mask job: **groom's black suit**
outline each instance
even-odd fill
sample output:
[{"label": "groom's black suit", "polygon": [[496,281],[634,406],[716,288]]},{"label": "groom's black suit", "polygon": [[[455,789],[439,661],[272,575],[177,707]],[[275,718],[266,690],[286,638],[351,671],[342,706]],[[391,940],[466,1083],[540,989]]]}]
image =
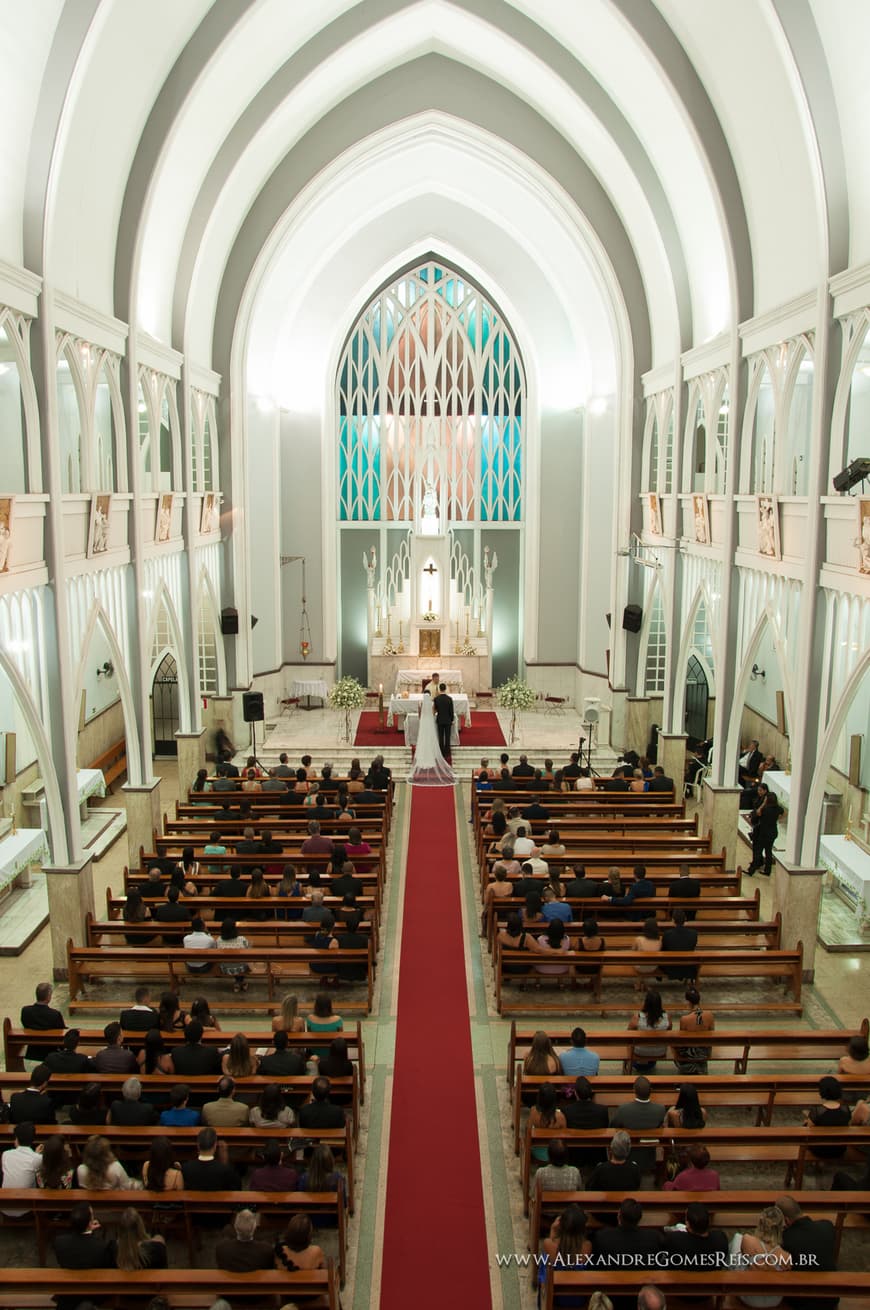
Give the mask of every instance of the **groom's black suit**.
[{"label": "groom's black suit", "polygon": [[455,716],[452,698],[445,692],[441,692],[434,698],[434,704],[440,751],[445,759],[449,757],[452,726]]}]

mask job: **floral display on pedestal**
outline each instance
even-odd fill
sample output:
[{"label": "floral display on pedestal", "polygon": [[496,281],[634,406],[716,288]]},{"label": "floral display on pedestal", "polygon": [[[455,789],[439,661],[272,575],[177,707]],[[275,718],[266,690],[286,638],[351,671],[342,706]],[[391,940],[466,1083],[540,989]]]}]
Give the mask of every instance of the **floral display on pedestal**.
[{"label": "floral display on pedestal", "polygon": [[511,709],[511,719],[509,737],[510,745],[516,741],[516,729],[517,713],[535,708],[536,700],[536,692],[529,684],[517,676],[510,679],[496,690],[497,703],[503,708]]},{"label": "floral display on pedestal", "polygon": [[366,695],[365,690],[360,682],[355,678],[348,675],[338,680],[331,688],[328,695],[329,702],[332,707],[343,712],[343,739],[349,743],[351,739],[351,716],[353,711],[361,709],[365,705]]}]

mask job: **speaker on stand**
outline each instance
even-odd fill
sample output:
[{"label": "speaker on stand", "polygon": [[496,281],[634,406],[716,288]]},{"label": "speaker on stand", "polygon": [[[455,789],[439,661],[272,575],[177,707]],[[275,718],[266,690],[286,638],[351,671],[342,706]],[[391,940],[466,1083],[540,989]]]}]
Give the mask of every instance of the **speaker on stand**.
[{"label": "speaker on stand", "polygon": [[599,710],[593,705],[586,705],[582,714],[584,715],[579,746],[580,761],[582,766],[588,769],[591,776],[598,776],[597,771],[592,768],[592,755],[593,745],[596,738],[600,716]]},{"label": "speaker on stand", "polygon": [[265,717],[263,693],[256,691],[243,692],[242,700],[243,718],[245,722],[251,724],[252,738],[252,756],[258,764],[256,753],[256,723],[263,722]]}]

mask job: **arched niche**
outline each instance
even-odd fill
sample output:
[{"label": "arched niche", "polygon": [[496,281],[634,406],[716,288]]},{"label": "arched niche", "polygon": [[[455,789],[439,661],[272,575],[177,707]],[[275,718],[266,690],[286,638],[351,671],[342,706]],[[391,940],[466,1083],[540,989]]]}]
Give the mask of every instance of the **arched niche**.
[{"label": "arched niche", "polygon": [[846,424],[846,445],[844,466],[857,458],[866,456],[870,450],[870,370],[870,328],[869,326],[859,345],[851,372],[851,377]]},{"label": "arched niche", "polygon": [[225,695],[227,682],[225,652],[220,630],[219,610],[210,577],[204,569],[200,575],[198,591],[197,622],[197,650],[198,690],[200,695]]},{"label": "arched niche", "polygon": [[767,359],[763,358],[758,368],[752,391],[751,422],[751,438],[749,468],[749,491],[755,494],[770,493],[774,490],[775,462],[775,432],[776,392],[773,376]]},{"label": "arched niche", "polygon": [[[870,650],[866,650],[850,676],[835,706],[820,746],[817,764],[808,796],[801,862],[813,866],[817,860],[824,797],[831,784],[830,771],[833,767],[839,776],[835,781],[836,788],[845,798],[843,811],[840,817],[843,826],[857,833],[862,819],[870,816],[870,732]],[[851,740],[855,735],[861,738],[858,780],[857,788],[849,785],[849,769]],[[859,800],[863,800],[863,813],[859,812]]]},{"label": "arched niche", "polygon": [[656,492],[658,488],[659,468],[659,456],[660,436],[658,418],[655,409],[651,407],[647,427],[645,446],[645,469],[644,486],[647,491]]},{"label": "arched niche", "polygon": [[814,358],[808,343],[802,340],[795,350],[786,379],[786,401],[787,409],[782,454],[782,476],[779,489],[786,495],[801,496],[807,495],[810,445],[812,429],[814,378]]},{"label": "arched niche", "polygon": [[50,744],[43,724],[33,699],[19,670],[4,650],[0,647],[0,719],[6,732],[14,732],[16,736],[16,772],[22,772],[27,765],[36,762],[43,782],[48,820],[48,836],[52,859],[57,864],[66,864],[70,855],[64,819],[64,809]]},{"label": "arched niche", "polygon": [[660,582],[656,576],[646,600],[646,610],[641,638],[637,677],[638,695],[650,697],[662,696],[665,691],[667,675],[667,634],[665,614]]},{"label": "arched niche", "polygon": [[133,694],[121,647],[107,614],[102,605],[95,602],[89,616],[76,673],[75,692],[69,712],[68,731],[73,737],[77,737],[82,697],[86,682],[86,669],[94,659],[93,648],[94,633],[98,628],[109,651],[123,712],[126,749],[128,782],[135,787],[143,783],[143,771]]},{"label": "arched niche", "polygon": [[[789,736],[791,731],[793,698],[786,647],[778,622],[771,609],[767,607],[757,623],[736,680],[728,734],[727,758],[735,773],[741,744],[750,739],[758,739],[762,753],[774,755],[780,768],[785,768],[789,757]],[[781,704],[782,718],[778,717]]]},{"label": "arched niche", "polygon": [[0,460],[0,486],[5,494],[22,494],[40,490],[41,483],[38,450],[39,435],[38,414],[33,379],[24,346],[29,325],[27,320],[8,311],[0,312]]},{"label": "arched niche", "polygon": [[63,343],[59,352],[56,365],[57,414],[61,469],[61,481],[64,494],[78,494],[88,489],[88,466],[87,453],[83,439],[85,404],[85,381],[80,354],[72,344]]},{"label": "arched niche", "polygon": [[182,632],[171,596],[165,584],[162,580],[157,588],[152,603],[151,615],[148,630],[148,648],[150,652],[150,677],[152,686],[159,667],[167,654],[171,655],[176,667],[177,689],[177,713],[180,731],[186,733],[192,731],[190,686]]},{"label": "arched niche", "polygon": [[144,490],[152,489],[153,438],[154,425],[149,396],[149,392],[144,376],[141,372],[137,390],[137,434],[140,465]]},{"label": "arched niche", "polygon": [[123,411],[116,374],[111,367],[111,356],[104,354],[99,366],[94,389],[93,412],[92,491],[110,491],[123,490],[126,485],[124,462],[125,447]]},{"label": "arched niche", "polygon": [[[706,739],[712,729],[712,714],[716,692],[716,673],[714,643],[715,635],[712,606],[706,584],[702,583],[697,591],[681,634],[678,667],[679,673],[676,680],[673,723],[682,725],[681,729],[702,740]],[[688,715],[697,715],[697,705],[690,705],[691,694],[689,689],[692,682],[697,686],[703,683],[706,689],[704,725],[688,724]]]}]

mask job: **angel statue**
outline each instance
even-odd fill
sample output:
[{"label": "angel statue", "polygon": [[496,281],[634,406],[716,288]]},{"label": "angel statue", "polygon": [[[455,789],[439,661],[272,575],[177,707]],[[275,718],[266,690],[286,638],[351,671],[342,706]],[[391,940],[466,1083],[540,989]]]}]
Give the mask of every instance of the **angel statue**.
[{"label": "angel statue", "polygon": [[373,589],[375,585],[375,577],[377,562],[376,549],[373,544],[369,552],[363,551],[363,563],[367,576],[367,589]]},{"label": "angel statue", "polygon": [[490,591],[493,587],[493,575],[498,566],[498,561],[497,554],[494,550],[490,553],[489,547],[484,547],[484,572],[486,588]]}]

